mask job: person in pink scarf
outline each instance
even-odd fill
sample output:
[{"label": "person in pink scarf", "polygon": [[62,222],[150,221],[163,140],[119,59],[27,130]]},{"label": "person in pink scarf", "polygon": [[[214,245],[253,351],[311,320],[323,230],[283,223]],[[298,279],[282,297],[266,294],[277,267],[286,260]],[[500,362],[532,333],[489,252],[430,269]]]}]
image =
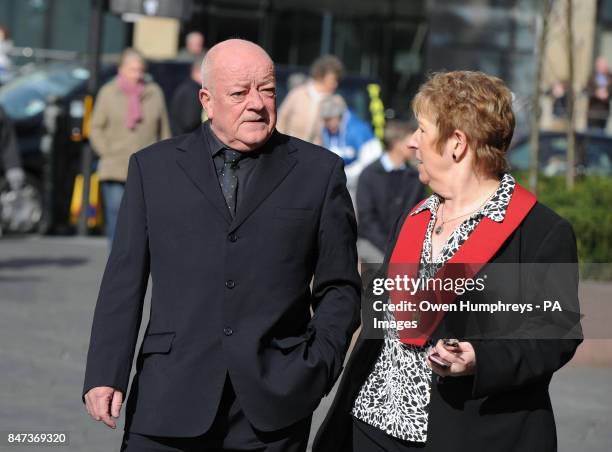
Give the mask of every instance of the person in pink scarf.
[{"label": "person in pink scarf", "polygon": [[129,157],[137,151],[153,143],[171,136],[163,93],[159,86],[145,77],[146,64],[143,56],[136,49],[128,48],[123,51],[120,59],[117,76],[101,88],[95,102],[90,131],[90,140],[93,148],[100,157],[98,169],[103,199],[106,233],[112,244],[116,219],[126,180]]}]

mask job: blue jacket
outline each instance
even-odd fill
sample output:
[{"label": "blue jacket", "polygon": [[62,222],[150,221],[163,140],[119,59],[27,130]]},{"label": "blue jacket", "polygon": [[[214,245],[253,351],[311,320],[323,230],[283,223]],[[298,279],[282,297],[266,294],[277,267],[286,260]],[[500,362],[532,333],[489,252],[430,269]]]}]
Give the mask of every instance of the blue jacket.
[{"label": "blue jacket", "polygon": [[331,150],[344,159],[346,167],[359,158],[359,153],[363,145],[369,141],[375,138],[373,130],[366,122],[362,120],[348,109],[343,116],[338,133],[333,135],[325,128],[323,128],[322,138],[323,146]]}]

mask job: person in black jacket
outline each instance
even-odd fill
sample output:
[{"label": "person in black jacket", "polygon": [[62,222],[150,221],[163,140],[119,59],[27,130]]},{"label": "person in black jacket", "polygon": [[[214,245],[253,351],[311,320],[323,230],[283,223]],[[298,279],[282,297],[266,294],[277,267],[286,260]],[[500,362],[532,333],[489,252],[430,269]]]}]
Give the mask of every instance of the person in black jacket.
[{"label": "person in black jacket", "polygon": [[[369,286],[362,309],[362,329],[328,413],[314,441],[313,452],[419,452],[526,451],[551,452],[556,450],[556,428],[548,389],[553,373],[570,361],[582,339],[579,316],[576,238],[569,223],[540,203],[507,172],[505,155],[511,141],[515,124],[511,92],[500,79],[479,72],[459,71],[434,74],[420,89],[412,103],[419,127],[409,142],[416,150],[420,180],[430,186],[434,194],[400,217],[396,223],[382,267]],[[543,300],[559,300],[560,311],[542,311]],[[406,280],[421,283],[412,291],[403,289]],[[522,313],[514,309],[519,303],[526,307]]]},{"label": "person in black jacket", "polygon": [[341,159],[328,150],[276,132],[275,68],[268,54],[254,43],[233,38],[210,49],[203,63],[204,78],[200,98],[210,119],[193,133],[156,143],[132,155],[112,249],[104,272],[94,316],[82,396],[90,416],[114,429],[127,389],[149,275],[153,284],[150,318],[138,357],[127,406],[123,451],[171,450],[258,450],[272,452],[305,452],[313,411],[338,378],[352,335],[357,326],[361,284],[357,270],[356,223]]},{"label": "person in black jacket", "polygon": [[386,244],[396,219],[405,211],[412,209],[424,197],[424,186],[418,179],[418,173],[410,163],[414,158],[414,152],[408,145],[408,139],[414,130],[406,123],[399,121],[389,121],[385,128],[384,143],[385,153],[378,159],[363,170],[358,180],[356,200],[358,220],[358,250],[361,262],[370,263],[382,263]]},{"label": "person in black jacket", "polygon": [[190,133],[197,129],[203,123],[203,111],[202,106],[199,101],[199,92],[201,88],[202,79],[201,72],[201,67],[204,56],[200,55],[195,58],[192,63],[190,77],[181,83],[176,89],[171,100],[169,112],[170,114],[170,123],[173,136]]},{"label": "person in black jacket", "polygon": [[17,191],[23,184],[25,179],[25,174],[22,168],[21,161],[14,126],[4,109],[0,105],[0,164],[10,188]]},{"label": "person in black jacket", "polygon": [[[0,105],[0,174],[4,174],[8,189],[15,191],[19,190],[23,185],[25,181],[25,173],[22,167],[14,126],[4,109]],[[2,205],[0,202],[0,237],[3,233],[3,224]],[[4,188],[0,182],[0,188]]]}]

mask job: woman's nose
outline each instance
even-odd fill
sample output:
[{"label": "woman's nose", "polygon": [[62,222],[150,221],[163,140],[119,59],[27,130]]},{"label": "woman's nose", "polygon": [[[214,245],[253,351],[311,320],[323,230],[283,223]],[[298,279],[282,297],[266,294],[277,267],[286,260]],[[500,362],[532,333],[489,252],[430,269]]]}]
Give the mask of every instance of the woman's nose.
[{"label": "woman's nose", "polygon": [[418,130],[411,134],[407,142],[407,146],[412,149],[415,150],[419,149],[418,148],[418,142],[417,138]]}]

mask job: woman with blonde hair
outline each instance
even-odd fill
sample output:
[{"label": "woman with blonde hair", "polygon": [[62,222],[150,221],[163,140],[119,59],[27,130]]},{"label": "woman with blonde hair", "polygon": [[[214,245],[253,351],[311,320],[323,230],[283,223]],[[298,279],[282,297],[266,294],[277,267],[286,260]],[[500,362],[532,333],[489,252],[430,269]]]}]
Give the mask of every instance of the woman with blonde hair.
[{"label": "woman with blonde hair", "polygon": [[[527,263],[566,263],[563,291],[559,291],[565,310],[559,317],[531,311],[523,316],[506,313],[448,311],[432,313],[418,307],[412,314],[385,310],[384,317],[392,326],[395,319],[415,322],[405,329],[389,327],[376,339],[371,320],[362,312],[362,332],[344,372],[335,400],[314,442],[313,452],[364,451],[556,451],[556,431],[548,389],[552,374],[570,360],[581,340],[577,299],[576,243],[571,224],[540,203],[508,173],[505,157],[513,135],[515,120],[512,108],[512,94],[501,80],[480,72],[459,71],[435,74],[423,85],[412,103],[419,126],[408,143],[416,150],[420,181],[429,185],[434,194],[398,218],[379,276],[392,280],[402,273],[424,281],[448,274],[457,276],[456,263],[461,267],[461,281],[484,279],[483,269],[487,269],[486,289],[481,293],[475,286],[459,293],[435,288],[433,294],[419,289],[412,300],[435,299],[452,307],[459,299],[477,301],[486,308],[497,302],[534,301],[541,281],[524,268]],[[399,288],[388,290],[389,304],[397,304]],[[507,267],[494,278],[494,265]]]}]

